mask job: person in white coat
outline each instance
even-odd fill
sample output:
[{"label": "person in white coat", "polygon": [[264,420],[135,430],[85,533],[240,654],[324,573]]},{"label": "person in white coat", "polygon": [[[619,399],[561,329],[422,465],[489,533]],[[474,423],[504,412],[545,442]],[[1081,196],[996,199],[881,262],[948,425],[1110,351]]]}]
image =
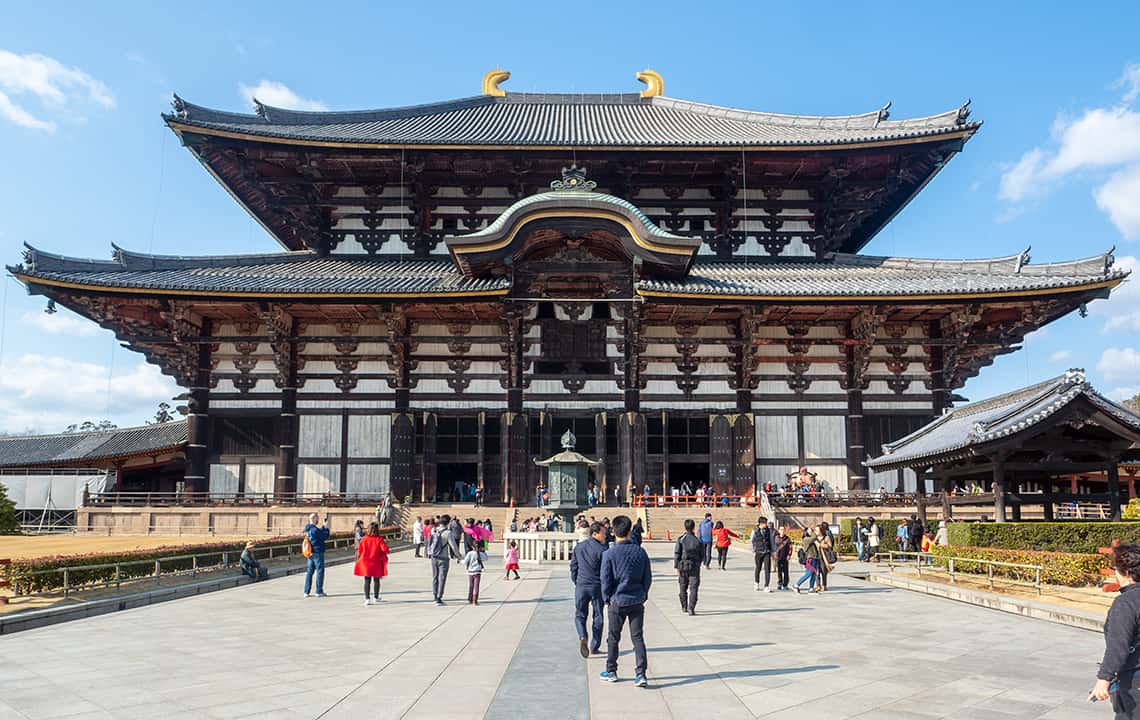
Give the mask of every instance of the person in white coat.
[{"label": "person in white coat", "polygon": [[417,516],[415,519],[412,530],[412,540],[415,551],[415,557],[420,558],[424,542],[423,525],[421,516]]}]

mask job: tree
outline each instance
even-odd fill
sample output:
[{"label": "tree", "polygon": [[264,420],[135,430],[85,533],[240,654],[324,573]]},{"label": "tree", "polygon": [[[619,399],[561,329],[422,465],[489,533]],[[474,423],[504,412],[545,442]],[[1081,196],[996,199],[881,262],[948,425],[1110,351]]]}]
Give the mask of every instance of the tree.
[{"label": "tree", "polygon": [[1129,399],[1123,401],[1123,406],[1134,413],[1140,413],[1140,392],[1138,394]]},{"label": "tree", "polygon": [[65,429],[64,433],[91,432],[105,431],[117,429],[117,425],[107,420],[102,420],[97,423],[90,421],[85,421],[81,424],[74,424],[70,425]]},{"label": "tree", "polygon": [[19,534],[19,526],[17,521],[15,503],[7,497],[7,491],[4,485],[0,482],[0,535]]},{"label": "tree", "polygon": [[147,422],[147,424],[160,424],[172,421],[174,418],[170,411],[171,411],[171,406],[166,402],[161,402],[158,407],[153,420]]}]

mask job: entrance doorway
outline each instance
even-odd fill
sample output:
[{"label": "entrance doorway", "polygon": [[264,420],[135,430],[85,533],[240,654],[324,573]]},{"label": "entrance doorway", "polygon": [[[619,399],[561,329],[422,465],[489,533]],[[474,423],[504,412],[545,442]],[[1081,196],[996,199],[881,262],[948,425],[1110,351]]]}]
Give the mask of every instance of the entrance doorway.
[{"label": "entrance doorway", "polygon": [[679,488],[686,482],[694,493],[699,486],[709,481],[709,462],[669,462],[669,476],[670,492],[673,487]]},{"label": "entrance doorway", "polygon": [[446,502],[474,502],[474,490],[477,484],[478,474],[478,463],[439,463],[437,470],[437,501]]}]

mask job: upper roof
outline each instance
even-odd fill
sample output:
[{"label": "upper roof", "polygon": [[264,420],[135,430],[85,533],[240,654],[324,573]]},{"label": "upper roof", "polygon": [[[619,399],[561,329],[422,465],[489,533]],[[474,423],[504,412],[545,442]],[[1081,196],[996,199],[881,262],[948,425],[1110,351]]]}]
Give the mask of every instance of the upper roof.
[{"label": "upper roof", "polygon": [[915,432],[900,439],[883,445],[881,456],[866,461],[866,465],[878,471],[953,460],[971,455],[974,449],[1041,424],[1078,399],[1083,398],[1119,423],[1140,434],[1140,417],[1098,393],[1087,380],[1083,369],[1073,369],[1060,376],[1035,385],[947,411],[941,416]]},{"label": "upper roof", "polygon": [[889,106],[857,115],[827,116],[778,114],[725,107],[660,96],[642,97],[638,94],[507,93],[501,96],[484,95],[420,105],[362,111],[296,111],[256,103],[256,114],[224,112],[189,103],[175,95],[174,112],[163,116],[174,131],[267,139],[281,142],[360,145],[578,147],[779,147],[849,145],[890,142],[957,134],[972,134],[982,123],[968,120],[968,101],[958,108],[930,116],[899,120],[889,120]]},{"label": "upper roof", "polygon": [[0,437],[0,467],[25,467],[74,466],[85,462],[123,458],[156,453],[182,447],[188,442],[187,422],[182,420],[107,431]]},{"label": "upper roof", "polygon": [[[353,255],[320,256],[306,251],[257,255],[211,257],[172,257],[133,253],[116,248],[113,261],[101,261],[61,257],[28,247],[23,265],[8,268],[24,283],[100,291],[144,292],[157,295],[308,297],[455,297],[508,294],[511,285],[508,277],[469,278],[462,275],[450,258]],[[705,298],[792,298],[812,300],[895,298],[916,300],[1041,294],[1047,292],[1072,292],[1117,285],[1129,272],[1114,268],[1111,253],[1071,262],[1029,265],[1027,251],[1012,256],[980,260],[933,260],[836,254],[821,258],[759,258],[749,262],[695,261],[684,278],[643,277],[635,285],[640,295]]]}]

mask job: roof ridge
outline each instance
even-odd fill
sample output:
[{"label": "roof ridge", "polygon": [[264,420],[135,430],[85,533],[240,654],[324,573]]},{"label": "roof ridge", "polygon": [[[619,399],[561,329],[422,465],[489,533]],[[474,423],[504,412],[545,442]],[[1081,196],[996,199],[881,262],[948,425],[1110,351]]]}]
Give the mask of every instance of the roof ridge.
[{"label": "roof ridge", "polygon": [[68,438],[76,438],[100,435],[110,435],[145,429],[154,429],[167,428],[188,423],[187,418],[183,418],[162,423],[145,423],[140,425],[104,430],[66,432],[24,435],[0,435],[0,441],[37,439],[63,437]]}]

